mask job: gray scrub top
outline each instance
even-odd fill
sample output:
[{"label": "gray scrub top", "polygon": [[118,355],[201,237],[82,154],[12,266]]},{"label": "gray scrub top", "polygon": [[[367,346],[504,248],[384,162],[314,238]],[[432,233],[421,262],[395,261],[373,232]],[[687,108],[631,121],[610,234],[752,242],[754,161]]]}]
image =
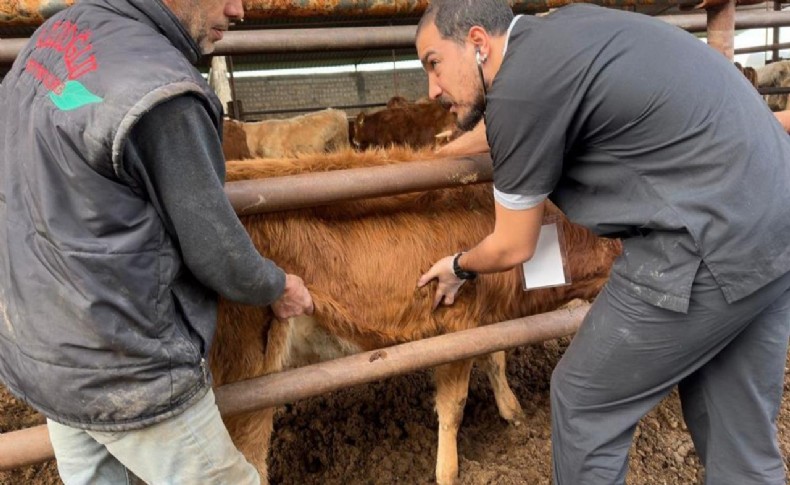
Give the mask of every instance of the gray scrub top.
[{"label": "gray scrub top", "polygon": [[499,193],[528,197],[546,193],[573,221],[589,227],[598,235],[624,237],[624,253],[616,262],[611,274],[641,300],[672,311],[686,312],[693,279],[701,260],[709,267],[728,302],[738,301],[790,270],[790,139],[751,84],[724,56],[685,31],[648,16],[576,3],[539,18],[526,16],[515,21],[502,65],[487,96],[486,125],[494,166],[494,186]]}]

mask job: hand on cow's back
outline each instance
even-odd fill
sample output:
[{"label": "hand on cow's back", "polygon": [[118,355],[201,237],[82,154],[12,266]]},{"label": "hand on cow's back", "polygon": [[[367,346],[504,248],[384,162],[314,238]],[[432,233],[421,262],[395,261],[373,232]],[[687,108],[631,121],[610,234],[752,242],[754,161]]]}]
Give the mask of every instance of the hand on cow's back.
[{"label": "hand on cow's back", "polygon": [[272,311],[277,318],[283,320],[303,315],[312,315],[314,311],[313,299],[303,281],[300,277],[292,274],[286,274],[285,288],[280,298],[271,304]]}]

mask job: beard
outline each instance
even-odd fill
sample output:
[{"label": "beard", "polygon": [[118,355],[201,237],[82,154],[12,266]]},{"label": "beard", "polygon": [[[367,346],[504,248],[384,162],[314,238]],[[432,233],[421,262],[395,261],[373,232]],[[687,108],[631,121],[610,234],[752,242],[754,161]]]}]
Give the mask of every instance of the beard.
[{"label": "beard", "polygon": [[201,0],[191,0],[177,4],[172,4],[175,2],[168,2],[167,4],[185,28],[191,37],[199,47],[201,54],[205,55],[213,52],[215,48],[213,40],[209,36],[210,29],[205,10],[205,6],[201,5]]},{"label": "beard", "polygon": [[474,101],[470,104],[468,112],[464,116],[457,119],[456,125],[460,130],[465,132],[470,131],[483,119],[486,107],[486,101],[483,93],[479,92],[476,96]]},{"label": "beard", "polygon": [[201,31],[197,35],[195,40],[198,45],[200,49],[201,54],[206,55],[213,53],[216,47],[214,42],[209,38],[208,32]]}]

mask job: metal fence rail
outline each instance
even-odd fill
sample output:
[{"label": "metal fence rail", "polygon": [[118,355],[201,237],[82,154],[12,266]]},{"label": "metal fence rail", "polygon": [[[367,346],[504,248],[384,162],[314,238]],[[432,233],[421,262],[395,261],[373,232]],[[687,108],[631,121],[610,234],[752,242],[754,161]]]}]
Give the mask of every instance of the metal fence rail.
[{"label": "metal fence rail", "polygon": [[[227,32],[224,39],[216,44],[215,55],[228,55],[262,53],[305,52],[320,52],[362,49],[387,49],[407,47],[413,49],[416,26],[388,26],[382,27],[327,28],[297,29],[271,29]],[[740,11],[735,13],[735,28],[739,29],[786,26],[790,25],[790,12],[770,12]],[[655,17],[691,32],[705,31],[709,25],[706,13],[659,16]],[[0,40],[0,64],[11,64],[28,39],[11,38]]]},{"label": "metal fence rail", "polygon": [[[372,18],[403,17],[415,17],[420,15],[429,4],[429,0],[243,0],[245,18],[252,20],[347,17]],[[47,18],[75,3],[74,0],[0,0],[0,25],[39,25]],[[681,5],[689,5],[689,1],[677,0],[591,0],[590,3],[619,8],[644,6],[669,8]],[[543,12],[571,3],[576,0],[509,0],[511,5],[516,12],[533,13]],[[760,0],[741,0],[739,4],[758,4]],[[707,3],[720,3],[720,0]]]},{"label": "metal fence rail", "polygon": [[[517,319],[407,343],[269,375],[225,385],[216,390],[217,404],[223,416],[227,416],[280,405],[341,389],[455,361],[523,345],[533,344],[575,333],[589,309],[589,304]],[[45,425],[0,435],[0,471],[46,462],[55,458]]]}]

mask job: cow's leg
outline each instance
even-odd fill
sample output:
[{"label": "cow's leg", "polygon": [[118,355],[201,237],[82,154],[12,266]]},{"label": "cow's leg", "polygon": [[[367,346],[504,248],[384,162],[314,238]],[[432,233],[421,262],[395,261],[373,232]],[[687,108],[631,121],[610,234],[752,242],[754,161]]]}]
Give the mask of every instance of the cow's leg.
[{"label": "cow's leg", "polygon": [[[261,484],[268,484],[268,473],[267,462],[273,427],[274,408],[268,408],[225,418],[223,419],[235,444],[239,450],[252,465],[256,467],[261,477]],[[287,367],[290,356],[291,335],[292,321],[281,321],[276,319],[271,322],[267,336],[262,368],[258,368],[253,375],[267,374],[280,371]]]},{"label": "cow's leg", "polygon": [[456,483],[458,473],[457,434],[463,415],[463,411],[468,393],[469,378],[473,360],[469,359],[440,366],[435,369],[435,376],[437,389],[436,396],[436,408],[439,423],[437,461],[436,468],[436,482],[441,485],[447,485]]},{"label": "cow's leg", "polygon": [[502,418],[515,425],[519,425],[523,420],[523,411],[517,399],[511,389],[507,380],[506,373],[506,355],[504,351],[499,351],[480,357],[477,362],[481,367],[487,376],[492,387],[499,412]]}]

